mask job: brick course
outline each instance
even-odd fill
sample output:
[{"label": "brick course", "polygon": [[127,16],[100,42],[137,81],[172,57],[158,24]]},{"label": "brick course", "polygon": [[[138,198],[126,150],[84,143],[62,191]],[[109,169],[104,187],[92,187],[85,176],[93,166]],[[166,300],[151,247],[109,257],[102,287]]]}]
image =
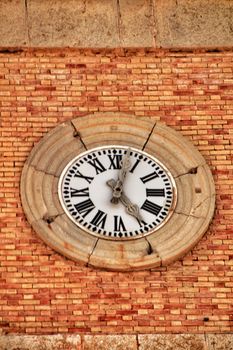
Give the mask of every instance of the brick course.
[{"label": "brick course", "polygon": [[[233,291],[232,268],[233,247],[232,232],[233,159],[232,152],[233,114],[233,51],[209,52],[205,51],[175,52],[167,50],[87,50],[29,50],[0,54],[0,101],[1,123],[0,145],[1,157],[0,180],[0,294],[0,325],[4,332],[33,334],[78,333],[132,334],[137,333],[218,333],[232,331],[232,309]],[[97,111],[121,111],[163,122],[179,131],[194,143],[209,164],[215,179],[217,198],[216,214],[207,233],[194,249],[181,260],[169,266],[141,272],[127,273],[109,272],[82,267],[58,254],[44,244],[32,230],[23,213],[19,193],[19,185],[22,167],[32,147],[48,131],[63,121]]]}]

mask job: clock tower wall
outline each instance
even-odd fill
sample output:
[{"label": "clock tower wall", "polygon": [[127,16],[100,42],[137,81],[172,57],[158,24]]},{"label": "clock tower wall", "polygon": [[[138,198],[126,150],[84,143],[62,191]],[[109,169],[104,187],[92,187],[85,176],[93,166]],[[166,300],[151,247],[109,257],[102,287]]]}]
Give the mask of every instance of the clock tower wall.
[{"label": "clock tower wall", "polygon": [[[232,194],[232,133],[233,89],[232,14],[232,1],[113,1],[53,2],[21,1],[1,1],[0,47],[0,150],[1,154],[0,187],[0,349],[9,350],[44,349],[156,349],[229,350],[233,348],[232,329]],[[169,159],[178,190],[184,191],[177,204],[173,226],[170,220],[164,228],[167,240],[158,235],[151,240],[149,235],[142,244],[136,240],[131,242],[127,251],[119,242],[117,252],[111,251],[112,241],[99,242],[95,236],[79,236],[80,262],[74,259],[77,253],[72,247],[74,224],[62,215],[61,203],[57,200],[58,177],[65,165],[79,153],[85,152],[86,145],[94,148],[113,141],[113,132],[124,146],[127,140],[132,148],[140,145],[149,153],[162,145],[163,162]],[[170,158],[171,147],[167,144],[166,126],[186,139],[193,146],[181,148]],[[144,254],[145,268],[141,265],[126,266],[125,271],[114,269],[115,263],[127,257],[132,258],[138,253]],[[213,217],[211,224],[207,219],[206,230],[196,241],[193,229],[208,216],[209,207]],[[111,257],[111,269],[94,267],[95,263],[104,260],[106,250]],[[44,154],[31,154],[32,149],[39,144]],[[184,240],[180,235],[183,226],[188,220]],[[103,122],[107,114],[112,126],[107,128]],[[51,240],[50,230],[57,230],[56,240]],[[199,156],[193,161],[192,148],[199,151]],[[175,245],[169,237],[169,230],[174,232]],[[26,218],[24,206],[30,197],[29,203]],[[177,247],[183,251],[174,259]],[[200,194],[205,196],[204,201],[196,201]],[[22,181],[23,167],[28,174]],[[85,121],[88,115],[93,117],[89,124]],[[147,268],[153,256],[158,258]],[[126,128],[131,131],[126,138],[124,132]],[[159,138],[151,135],[158,129]],[[206,181],[212,176],[215,184]],[[28,187],[22,196],[22,186]],[[67,242],[63,241],[64,236],[69,238]]]}]

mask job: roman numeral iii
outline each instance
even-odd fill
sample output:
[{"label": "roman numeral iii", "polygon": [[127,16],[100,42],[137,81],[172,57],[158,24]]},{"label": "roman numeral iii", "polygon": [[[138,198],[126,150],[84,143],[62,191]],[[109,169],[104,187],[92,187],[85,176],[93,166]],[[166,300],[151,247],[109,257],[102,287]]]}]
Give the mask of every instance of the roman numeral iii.
[{"label": "roman numeral iii", "polygon": [[160,206],[150,201],[146,200],[143,204],[141,208],[142,209],[156,216],[157,216],[162,208],[162,206]]}]

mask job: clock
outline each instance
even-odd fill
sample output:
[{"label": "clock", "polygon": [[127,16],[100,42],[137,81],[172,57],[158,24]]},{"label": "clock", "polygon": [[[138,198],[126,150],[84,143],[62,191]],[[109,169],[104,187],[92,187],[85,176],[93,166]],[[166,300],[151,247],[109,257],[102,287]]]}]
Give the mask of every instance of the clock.
[{"label": "clock", "polygon": [[133,239],[147,235],[163,226],[173,213],[176,202],[176,187],[174,179],[168,170],[160,161],[143,151],[125,146],[113,145],[92,149],[77,156],[67,165],[60,176],[58,188],[59,197],[62,207],[69,218],[82,229],[98,237],[115,240]]},{"label": "clock", "polygon": [[206,161],[194,145],[177,131],[153,119],[137,117],[120,113],[97,113],[68,121],[57,126],[42,138],[33,148],[25,162],[21,178],[21,194],[22,206],[29,224],[42,240],[57,252],[86,266],[111,270],[126,271],[148,269],[167,265],[184,256],[197,244],[207,230],[214,215],[215,201],[215,191],[213,177]]}]

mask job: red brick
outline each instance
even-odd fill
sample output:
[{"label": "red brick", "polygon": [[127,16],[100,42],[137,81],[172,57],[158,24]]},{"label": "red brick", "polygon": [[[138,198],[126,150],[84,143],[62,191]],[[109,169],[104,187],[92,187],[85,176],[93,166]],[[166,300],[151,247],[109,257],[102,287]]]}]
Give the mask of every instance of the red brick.
[{"label": "red brick", "polygon": [[[0,174],[0,230],[0,262],[0,280],[1,286],[0,317],[5,323],[4,330],[8,332],[19,332],[33,334],[78,332],[87,333],[175,333],[230,332],[232,328],[230,319],[233,288],[232,273],[232,217],[233,213],[232,202],[233,191],[232,178],[232,129],[233,119],[232,78],[233,52],[208,53],[195,51],[184,53],[164,51],[128,50],[99,50],[98,54],[91,50],[67,50],[42,50],[24,51],[20,53],[0,54],[0,111],[1,115],[0,150],[2,158]],[[169,266],[141,272],[127,273],[108,272],[86,268],[61,256],[45,245],[27,223],[20,203],[19,184],[22,167],[32,147],[44,135],[58,124],[75,117],[84,115],[94,111],[122,111],[164,122],[179,131],[193,142],[208,162],[215,178],[217,194],[216,214],[208,232],[194,249],[181,260]],[[210,317],[208,323],[202,320],[206,316]]]}]

